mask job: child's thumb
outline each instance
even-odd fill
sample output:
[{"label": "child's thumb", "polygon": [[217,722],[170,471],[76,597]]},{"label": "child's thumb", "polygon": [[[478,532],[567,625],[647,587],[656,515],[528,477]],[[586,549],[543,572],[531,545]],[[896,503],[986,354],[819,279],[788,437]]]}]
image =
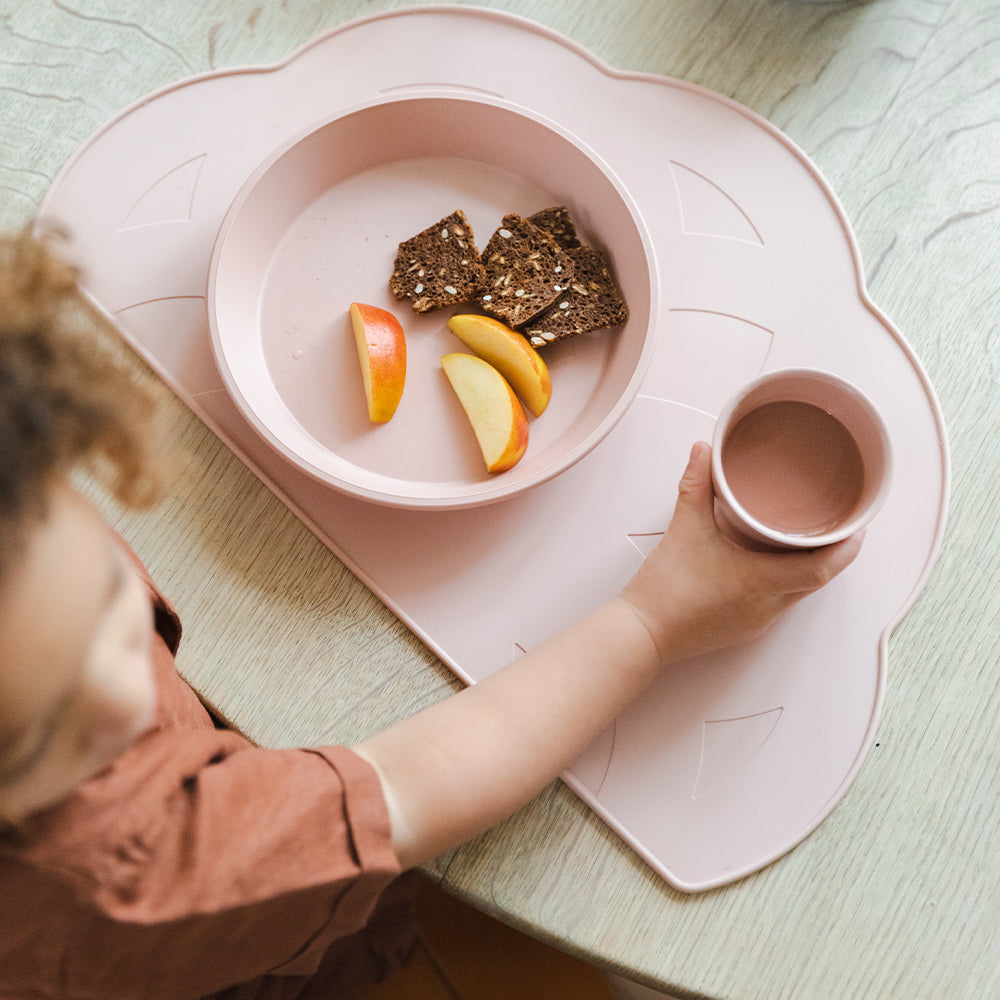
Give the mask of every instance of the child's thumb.
[{"label": "child's thumb", "polygon": [[688,516],[695,516],[698,520],[714,525],[714,498],[711,469],[711,448],[705,441],[698,441],[693,445],[687,465],[678,485],[677,513],[683,512]]}]

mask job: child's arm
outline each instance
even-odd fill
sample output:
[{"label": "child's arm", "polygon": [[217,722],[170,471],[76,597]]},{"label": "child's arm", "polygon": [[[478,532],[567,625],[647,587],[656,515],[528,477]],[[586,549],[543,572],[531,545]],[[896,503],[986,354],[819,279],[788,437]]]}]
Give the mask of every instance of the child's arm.
[{"label": "child's arm", "polygon": [[377,769],[388,804],[394,848],[404,868],[423,862],[487,829],[519,808],[564,770],[654,677],[663,665],[754,638],[795,601],[825,584],[853,560],[862,544],[858,537],[816,552],[764,554],[745,551],[722,536],[714,525],[709,446],[698,444],[681,481],[677,506],[667,533],[622,593],[555,637],[475,685],[376,736],[355,749]]}]

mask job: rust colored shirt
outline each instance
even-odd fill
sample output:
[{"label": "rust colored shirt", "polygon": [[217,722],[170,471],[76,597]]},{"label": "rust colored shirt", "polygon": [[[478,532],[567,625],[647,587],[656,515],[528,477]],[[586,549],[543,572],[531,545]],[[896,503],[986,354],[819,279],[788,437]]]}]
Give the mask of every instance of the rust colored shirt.
[{"label": "rust colored shirt", "polygon": [[277,751],[258,747],[234,731],[217,727],[195,693],[178,675],[174,661],[181,628],[176,614],[151,583],[156,619],[154,654],[159,703],[154,725],[109,769],[84,784],[68,800],[31,818],[25,827],[0,835],[0,1000],[181,1000],[210,997],[231,1000],[344,997],[359,985],[381,976],[403,958],[411,940],[409,893],[391,846],[388,816],[377,778],[368,764],[345,747]]}]

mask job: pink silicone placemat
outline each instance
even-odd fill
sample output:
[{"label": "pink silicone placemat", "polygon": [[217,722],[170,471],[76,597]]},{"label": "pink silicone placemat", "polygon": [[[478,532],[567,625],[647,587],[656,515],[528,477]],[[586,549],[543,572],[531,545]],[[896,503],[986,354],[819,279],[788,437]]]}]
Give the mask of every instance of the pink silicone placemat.
[{"label": "pink silicone placemat", "polygon": [[[676,80],[614,71],[569,40],[513,15],[451,5],[397,11],[348,24],[310,43],[281,65],[208,75],[170,86],[128,109],[89,140],[58,176],[39,214],[69,231],[92,298],[215,433],[462,678],[473,683],[619,589],[667,524],[690,442],[710,437],[716,415],[731,391],[763,370],[799,364],[830,369],[856,383],[878,404],[891,430],[896,456],[894,487],[855,564],[824,591],[803,602],[760,642],[666,672],[564,776],[573,789],[676,888],[695,892],[732,881],[778,858],[816,828],[848,789],[872,742],[886,687],[887,636],[920,591],[939,548],[947,508],[949,464],[945,428],[932,388],[908,345],[866,296],[857,247],[836,197],[807,157],[769,123],[724,97]],[[211,356],[205,284],[217,230],[241,184],[277,144],[338,109],[381,94],[426,87],[494,93],[558,120],[609,162],[644,215],[659,265],[659,309],[654,357],[635,404],[595,450],[563,475],[516,499],[476,509],[432,512],[392,509],[355,501],[311,479],[264,444],[229,398]],[[368,59],[373,50],[393,53],[393,59]]]}]

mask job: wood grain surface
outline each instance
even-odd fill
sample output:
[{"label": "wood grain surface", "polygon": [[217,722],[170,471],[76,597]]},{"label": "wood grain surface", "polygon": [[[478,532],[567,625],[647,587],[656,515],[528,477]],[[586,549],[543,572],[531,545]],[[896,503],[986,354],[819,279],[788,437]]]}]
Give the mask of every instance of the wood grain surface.
[{"label": "wood grain surface", "polygon": [[[670,889],[560,782],[500,827],[429,867],[452,891],[523,929],[641,981],[682,995],[731,1000],[981,1000],[1000,995],[1000,688],[998,681],[1000,420],[1000,0],[873,0],[867,3],[714,0],[509,0],[482,4],[533,18],[569,36],[616,68],[682,77],[737,99],[768,118],[804,149],[829,179],[855,229],[872,297],[914,347],[939,395],[953,448],[952,504],[942,553],[923,594],[890,640],[889,689],[875,746],[848,795],[814,834],[784,859],[735,885],[690,898]],[[179,665],[191,682],[251,736],[267,745],[353,741],[454,690],[452,675],[172,396],[165,402],[176,466],[172,494],[152,517],[105,508],[176,603],[187,627]],[[61,166],[98,127],[143,95],[182,78],[221,68],[277,62],[317,34],[351,18],[401,6],[388,0],[210,0],[154,4],[143,0],[8,0],[0,5],[0,225],[9,230],[29,221]]]}]

